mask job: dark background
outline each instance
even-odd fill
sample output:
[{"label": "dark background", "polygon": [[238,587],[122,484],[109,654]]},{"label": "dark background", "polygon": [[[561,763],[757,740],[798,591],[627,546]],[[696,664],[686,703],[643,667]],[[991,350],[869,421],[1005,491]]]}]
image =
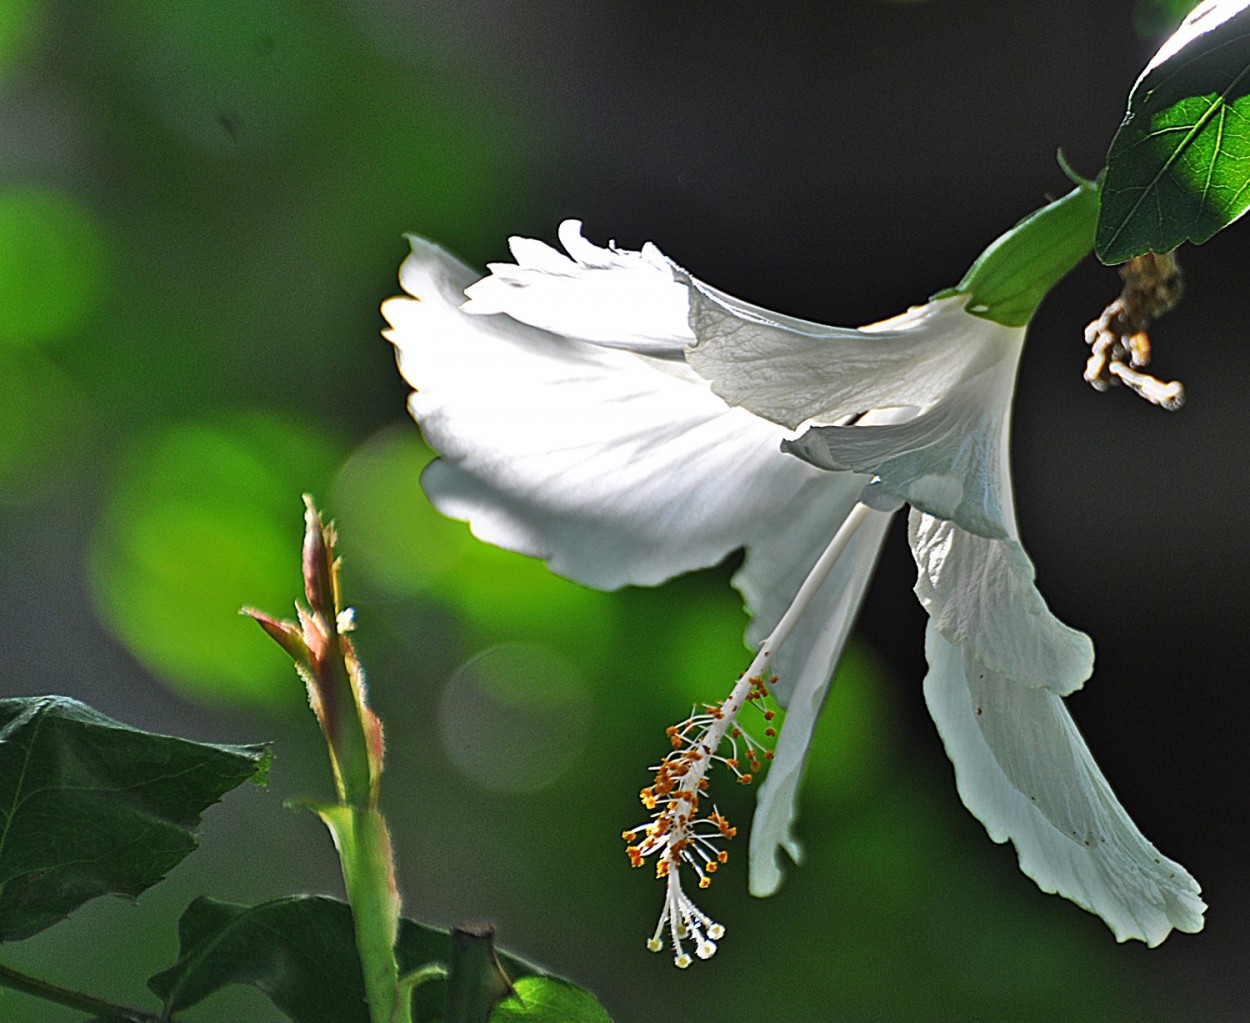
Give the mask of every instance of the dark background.
[{"label": "dark background", "polygon": [[[0,21],[0,642],[3,695],[66,692],[134,725],[221,741],[277,741],[272,789],[235,793],[208,816],[202,850],[136,905],[94,903],[38,938],[0,951],[0,960],[113,998],[144,1002],[143,978],[174,958],[176,914],[198,893],[249,902],[296,890],[338,891],[330,843],[311,816],[281,811],[281,799],[327,791],[317,734],[283,659],[235,610],[245,602],[283,613],[296,593],[301,491],[313,491],[342,526],[349,593],[391,750],[386,792],[409,915],[439,923],[494,919],[505,944],[593,987],[617,1019],[1080,1020],[1241,1019],[1250,908],[1239,867],[1247,823],[1244,744],[1247,527],[1245,228],[1183,253],[1188,298],[1155,332],[1157,373],[1186,382],[1189,405],[1169,415],[1123,392],[1098,395],[1082,382],[1082,328],[1119,289],[1115,272],[1087,260],[1058,287],[1036,316],[1021,375],[1013,441],[1022,532],[1052,609],[1096,638],[1099,671],[1069,704],[1118,794],[1150,838],[1199,877],[1212,908],[1205,933],[1119,947],[1098,920],[1037,890],[962,808],[920,695],[923,620],[902,528],[889,544],[809,773],[802,826],[810,860],[772,901],[745,895],[745,842],[705,902],[729,930],[717,958],[681,974],[642,948],[659,908],[660,887],[627,867],[616,833],[640,819],[635,793],[663,746],[662,730],[694,699],[717,699],[746,661],[729,565],[656,591],[590,595],[520,560],[481,549],[423,505],[415,480],[422,453],[376,310],[394,286],[406,229],[433,237],[476,265],[504,257],[509,233],[552,239],[561,218],[580,217],[593,241],[654,242],[705,281],[764,306],[832,324],[879,320],[956,281],[986,242],[1066,186],[1055,150],[1086,175],[1098,172],[1134,79],[1159,41],[1153,8],[1124,2],[959,0],[746,4],[222,0],[213,4],[11,0]],[[278,1018],[258,994],[240,991],[187,1015],[189,1019]],[[18,995],[0,994],[5,1020],[73,1019]],[[751,804],[739,792],[730,814],[746,824]]]}]

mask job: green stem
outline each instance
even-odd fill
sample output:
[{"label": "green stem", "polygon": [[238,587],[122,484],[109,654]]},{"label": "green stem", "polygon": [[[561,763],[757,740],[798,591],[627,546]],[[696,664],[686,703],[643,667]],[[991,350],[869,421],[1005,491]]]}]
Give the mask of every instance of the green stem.
[{"label": "green stem", "polygon": [[[400,911],[389,832],[376,806],[382,763],[381,725],[366,704],[363,675],[348,636],[339,631],[340,606],[334,529],[323,522],[310,497],[306,497],[303,568],[309,611],[300,610],[301,646],[281,623],[261,624],[303,664],[312,702],[328,746],[340,803],[318,811],[334,838],[341,862],[371,1023],[411,1023],[411,987],[401,987],[395,951]],[[300,661],[303,649],[308,650],[308,661]]]},{"label": "green stem", "polygon": [[426,983],[433,981],[446,979],[449,975],[448,967],[441,963],[430,963],[401,977],[399,983],[402,990],[409,993]]},{"label": "green stem", "polygon": [[358,954],[360,959],[371,1023],[411,1023],[410,988],[401,988],[394,948],[398,930],[399,900],[395,884],[389,836],[382,814],[372,809],[340,805],[321,810],[321,815],[334,835],[340,856],[347,896],[352,911]]},{"label": "green stem", "polygon": [[108,1002],[83,993],[60,987],[26,975],[0,964],[0,985],[44,1000],[82,1011],[103,1019],[122,1021],[129,1023],[162,1023],[162,1017],[145,1011]]}]

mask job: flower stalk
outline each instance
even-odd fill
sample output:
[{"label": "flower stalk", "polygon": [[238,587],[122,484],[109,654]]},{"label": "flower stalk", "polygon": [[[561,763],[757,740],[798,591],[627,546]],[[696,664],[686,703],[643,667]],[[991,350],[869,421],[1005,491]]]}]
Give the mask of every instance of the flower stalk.
[{"label": "flower stalk", "polygon": [[310,498],[306,496],[303,572],[307,605],[296,605],[297,621],[279,620],[253,609],[244,610],[292,657],[326,741],[338,799],[336,804],[313,807],[330,831],[339,854],[347,897],[352,913],[371,1023],[411,1023],[410,985],[401,985],[395,952],[400,910],[389,832],[378,805],[384,746],[381,723],[368,705],[364,673],[348,635],[354,622],[351,610],[340,606],[339,562],[334,553],[336,537],[333,525],[324,523]]}]

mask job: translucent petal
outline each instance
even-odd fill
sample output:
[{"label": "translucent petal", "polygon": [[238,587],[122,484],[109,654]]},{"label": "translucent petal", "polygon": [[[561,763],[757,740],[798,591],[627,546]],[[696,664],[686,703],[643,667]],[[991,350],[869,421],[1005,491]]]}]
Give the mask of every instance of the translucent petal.
[{"label": "translucent petal", "polygon": [[[750,837],[750,891],[759,897],[774,894],[783,880],[782,850],[796,863],[801,862],[802,850],[794,831],[798,813],[797,798],[808,748],[834,673],[869,582],[892,515],[874,511],[858,529],[803,614],[793,633],[777,652],[771,668],[779,677],[775,692],[787,713],[771,765],[760,789]],[[776,604],[772,594],[796,591],[841,520],[816,543],[799,544],[807,530],[787,534],[750,549],[746,566],[735,576],[735,584],[749,597],[770,594],[761,601],[771,613]],[[844,485],[842,500],[829,504],[846,514],[854,504],[860,481],[852,477],[832,477]],[[753,621],[753,628],[769,619],[772,614]],[[810,557],[794,558],[801,550],[810,552]],[[786,566],[805,565],[800,574]]]},{"label": "translucent petal", "polygon": [[480,539],[546,560],[555,572],[607,590],[627,584],[654,584],[685,571],[714,564],[735,548],[782,528],[796,495],[811,481],[828,475],[778,451],[787,432],[740,409],[730,409],[686,366],[566,338],[520,324],[506,316],[465,315],[458,303],[474,272],[431,243],[412,238],[413,251],[400,272],[405,290],[419,298],[393,298],[383,305],[402,373],[416,389],[409,404],[431,445],[444,456],[427,468],[423,483],[432,502],[447,515],[467,520]]},{"label": "translucent petal", "polygon": [[[741,594],[751,618],[746,631],[746,645],[757,651],[790,606],[811,569],[856,503],[867,478],[853,474],[820,472],[794,495],[784,527],[758,537],[747,552],[743,565],[734,575],[732,583]],[[790,677],[782,677],[774,692],[785,706],[790,690]],[[784,647],[792,647],[801,641],[801,631],[797,630]]]},{"label": "translucent petal", "polygon": [[1025,333],[1020,328],[1016,344],[997,346],[1001,357],[965,380],[961,380],[934,407],[900,424],[880,426],[816,426],[782,447],[788,452],[828,470],[851,470],[879,477],[873,486],[938,517],[952,519],[966,530],[993,538],[1008,535],[1001,486],[1007,477],[1005,427],[1013,394],[1016,365]]},{"label": "translucent petal", "polygon": [[1139,939],[1154,947],[1174,928],[1189,933],[1202,929],[1204,907],[1197,882],[1178,864],[1161,855],[1132,822],[1103,777],[1058,694],[1041,685],[1027,686],[999,675],[965,649],[947,642],[930,622],[925,643],[930,669],[924,685],[926,700],[953,763],[960,797],[996,842],[1014,842],[1021,870],[1047,892],[1060,894],[1104,918],[1119,940]]},{"label": "translucent petal", "polygon": [[539,241],[516,237],[509,240],[516,264],[491,263],[490,274],[467,289],[466,312],[484,315],[504,313],[521,322],[565,336],[678,360],[692,337],[688,324],[688,295],[686,285],[675,279],[673,265],[649,242],[641,252],[599,247],[582,238],[580,221],[567,220],[558,231],[568,256]]},{"label": "translucent petal", "polygon": [[1015,539],[993,540],[967,533],[951,522],[913,511],[909,519],[909,539],[919,572],[915,591],[935,627],[948,642],[965,647],[993,672],[1021,685],[1044,687],[1062,696],[1079,688],[1092,675],[1094,656],[1091,638],[1057,620],[1034,584],[1035,573],[1030,559]]},{"label": "translucent petal", "polygon": [[795,429],[804,422],[829,423],[873,409],[912,407],[924,413],[961,382],[1001,360],[1005,349],[1019,348],[1021,331],[964,312],[967,296],[955,296],[931,302],[893,319],[861,329],[827,327],[766,313],[685,277],[690,286],[690,320],[696,340],[686,353],[687,362],[728,402]]}]

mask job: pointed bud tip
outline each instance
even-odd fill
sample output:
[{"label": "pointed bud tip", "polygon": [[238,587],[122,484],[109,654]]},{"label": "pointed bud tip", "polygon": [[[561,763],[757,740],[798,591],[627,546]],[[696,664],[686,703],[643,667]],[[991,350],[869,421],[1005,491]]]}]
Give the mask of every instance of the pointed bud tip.
[{"label": "pointed bud tip", "polygon": [[311,655],[303,635],[294,622],[277,619],[256,609],[244,607],[240,610],[240,614],[251,618],[298,663],[309,663]]},{"label": "pointed bud tip", "polygon": [[306,597],[312,610],[332,626],[337,616],[337,590],[336,581],[337,565],[333,550],[336,538],[333,526],[325,523],[311,496],[306,494],[303,498],[305,505],[305,534],[303,548],[303,569]]}]

